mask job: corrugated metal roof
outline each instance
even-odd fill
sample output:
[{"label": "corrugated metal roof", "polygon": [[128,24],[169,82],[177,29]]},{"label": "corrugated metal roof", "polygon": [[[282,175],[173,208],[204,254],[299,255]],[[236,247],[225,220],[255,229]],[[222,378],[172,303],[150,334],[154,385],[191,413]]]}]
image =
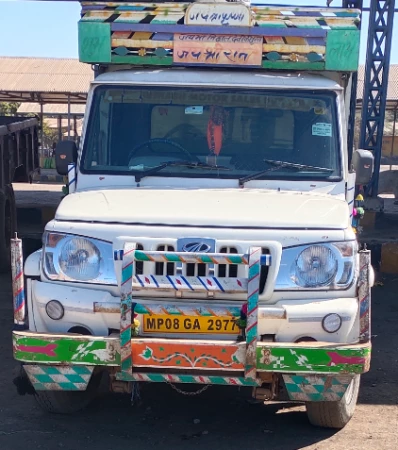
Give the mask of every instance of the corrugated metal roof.
[{"label": "corrugated metal roof", "polygon": [[[71,94],[71,103],[85,103],[90,82],[93,78],[93,72],[89,64],[80,63],[77,59],[39,58],[15,57],[0,57],[0,101],[18,101],[23,102],[42,101],[46,103],[61,103],[66,104],[68,100],[67,94]],[[388,100],[398,100],[398,65],[393,63],[390,67],[388,93]],[[364,66],[359,66],[357,99],[362,99],[363,94]]]},{"label": "corrugated metal roof", "polygon": [[0,57],[0,99],[14,101],[36,101],[40,99],[55,103],[57,99],[61,100],[57,103],[67,103],[67,94],[71,94],[71,101],[77,101],[81,103],[85,101],[90,83],[93,78],[93,72],[90,65],[81,63],[76,59],[40,58],[12,57]]},{"label": "corrugated metal roof", "polygon": [[[68,115],[68,104],[46,104],[42,106],[44,115]],[[21,103],[18,109],[18,114],[28,114],[26,113],[40,114],[40,104],[36,103]],[[75,104],[70,104],[70,111],[72,115],[83,115],[85,111],[85,105]]]}]

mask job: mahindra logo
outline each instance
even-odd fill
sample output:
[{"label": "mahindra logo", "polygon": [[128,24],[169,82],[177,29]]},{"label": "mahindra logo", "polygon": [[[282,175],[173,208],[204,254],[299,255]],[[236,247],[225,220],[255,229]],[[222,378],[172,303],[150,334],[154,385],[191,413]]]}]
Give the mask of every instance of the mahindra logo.
[{"label": "mahindra logo", "polygon": [[185,244],[182,249],[185,252],[201,253],[205,253],[209,252],[211,248],[208,244],[201,242],[192,242]]}]

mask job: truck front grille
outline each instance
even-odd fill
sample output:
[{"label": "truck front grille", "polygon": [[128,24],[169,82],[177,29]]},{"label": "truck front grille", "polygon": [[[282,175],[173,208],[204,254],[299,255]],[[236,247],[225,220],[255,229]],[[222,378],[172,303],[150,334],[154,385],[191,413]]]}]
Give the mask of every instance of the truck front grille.
[{"label": "truck front grille", "polygon": [[[190,264],[183,264],[177,267],[177,263],[149,262],[143,262],[137,261],[135,265],[135,275],[144,275],[171,276],[181,274],[185,276],[216,276],[222,278],[230,278],[247,277],[247,267],[243,266],[222,264],[218,265],[188,263]],[[137,249],[141,250],[176,251],[175,245],[167,244],[157,244],[153,245],[153,241],[148,245],[146,242],[137,244]],[[224,246],[216,248],[216,252],[222,253],[237,254],[245,252],[249,250],[240,244],[240,246]],[[267,279],[269,266],[262,266],[260,276],[260,294],[263,293]],[[270,254],[269,248],[262,248],[262,255]]]}]

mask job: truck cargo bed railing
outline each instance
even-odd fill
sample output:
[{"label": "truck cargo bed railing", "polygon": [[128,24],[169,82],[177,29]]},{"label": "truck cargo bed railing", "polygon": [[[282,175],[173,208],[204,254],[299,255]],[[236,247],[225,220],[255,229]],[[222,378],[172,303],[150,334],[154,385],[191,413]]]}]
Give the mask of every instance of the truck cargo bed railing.
[{"label": "truck cargo bed railing", "polygon": [[79,55],[82,62],[106,65],[112,64],[176,66],[207,66],[274,69],[356,71],[358,66],[360,32],[359,27],[360,10],[333,8],[318,8],[260,5],[239,2],[129,3],[121,1],[114,3],[94,2],[82,3],[82,12],[79,27]]}]

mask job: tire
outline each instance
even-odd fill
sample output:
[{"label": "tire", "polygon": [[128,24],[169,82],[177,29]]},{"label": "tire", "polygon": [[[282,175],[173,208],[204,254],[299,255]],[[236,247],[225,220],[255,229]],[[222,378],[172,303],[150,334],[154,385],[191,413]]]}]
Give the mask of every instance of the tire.
[{"label": "tire", "polygon": [[327,428],[342,429],[350,420],[354,413],[358,397],[360,382],[360,375],[356,375],[348,387],[345,394],[340,401],[332,402],[306,402],[307,417],[312,425]]},{"label": "tire", "polygon": [[101,374],[93,375],[86,390],[84,391],[35,391],[34,396],[39,406],[48,413],[65,415],[77,413],[85,408],[96,398],[101,377]]},{"label": "tire", "polygon": [[17,229],[16,218],[16,208],[14,192],[12,186],[10,185],[5,187],[4,191],[0,191],[0,273],[5,273],[10,271],[11,267],[10,261],[11,263],[10,241]]}]

